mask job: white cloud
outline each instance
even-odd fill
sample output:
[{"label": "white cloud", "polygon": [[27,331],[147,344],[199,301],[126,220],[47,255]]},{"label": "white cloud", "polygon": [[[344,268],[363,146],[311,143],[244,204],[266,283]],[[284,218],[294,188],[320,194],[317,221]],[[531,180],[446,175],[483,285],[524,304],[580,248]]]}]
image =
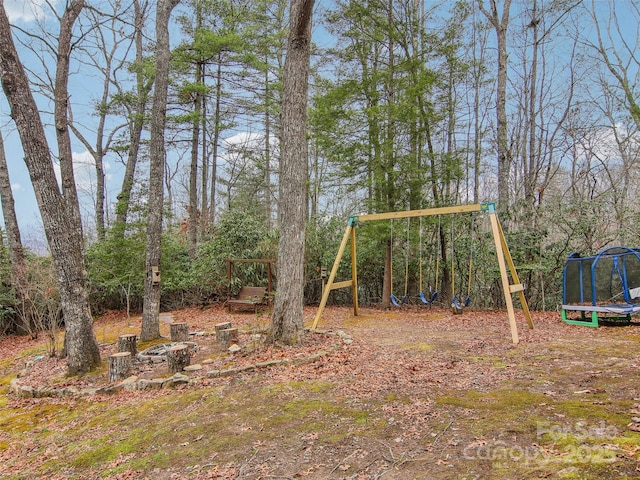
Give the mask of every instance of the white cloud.
[{"label": "white cloud", "polygon": [[[95,161],[91,154],[86,150],[80,153],[76,152],[72,153],[73,160],[74,178],[78,192],[92,195],[95,190],[96,181],[95,172]],[[114,177],[107,172],[111,169],[111,165],[106,161],[103,168],[106,183],[107,183]],[[60,164],[54,163],[54,171],[59,184],[61,180]]]},{"label": "white cloud", "polygon": [[[29,22],[34,20],[37,18],[42,18],[46,16],[49,7],[46,4],[45,0],[4,0],[4,8],[10,21],[13,22],[20,20],[24,22]],[[54,5],[60,2],[58,0],[54,0],[50,2]]]},{"label": "white cloud", "polygon": [[77,187],[79,191],[86,191],[91,192],[94,190],[95,180],[95,162],[92,156],[87,150],[81,153],[73,152],[73,157],[74,175]]},{"label": "white cloud", "polygon": [[19,183],[12,183],[11,185],[11,189],[14,193],[22,190],[23,188],[21,184]]},{"label": "white cloud", "polygon": [[260,144],[263,140],[264,136],[260,134],[247,132],[240,132],[230,137],[223,139],[223,143],[227,148],[231,148],[240,146],[251,147],[255,147]]}]

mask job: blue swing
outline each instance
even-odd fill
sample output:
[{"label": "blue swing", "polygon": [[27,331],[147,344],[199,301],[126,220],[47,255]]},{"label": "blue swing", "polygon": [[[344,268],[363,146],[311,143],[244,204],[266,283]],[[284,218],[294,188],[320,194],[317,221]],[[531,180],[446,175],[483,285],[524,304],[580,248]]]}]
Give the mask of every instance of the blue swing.
[{"label": "blue swing", "polygon": [[433,304],[436,299],[437,299],[438,293],[437,291],[434,291],[429,299],[427,299],[424,293],[425,292],[420,292],[419,297],[422,302],[426,305],[430,305]]}]

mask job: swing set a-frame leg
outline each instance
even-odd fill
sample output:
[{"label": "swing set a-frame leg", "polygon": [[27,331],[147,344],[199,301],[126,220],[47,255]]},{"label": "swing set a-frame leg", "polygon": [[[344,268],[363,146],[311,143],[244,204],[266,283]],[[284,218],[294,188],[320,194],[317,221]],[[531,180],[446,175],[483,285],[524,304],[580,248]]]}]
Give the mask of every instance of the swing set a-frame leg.
[{"label": "swing set a-frame leg", "polygon": [[[489,213],[500,272],[505,301],[508,314],[513,343],[518,344],[519,340],[512,297],[512,293],[518,292],[525,316],[527,320],[529,327],[533,329],[533,324],[524,294],[524,287],[519,281],[516,270],[506,243],[505,237],[496,215],[495,210],[491,209]],[[507,273],[507,261],[513,279],[515,283],[510,285]]]},{"label": "swing set a-frame leg", "polygon": [[[330,292],[335,289],[351,286],[353,299],[354,316],[358,315],[357,277],[356,239],[355,236],[354,220],[350,219],[349,223],[345,232],[324,290],[320,304],[315,318],[312,327],[315,330],[325,308],[328,298]],[[352,276],[352,280],[340,282],[334,282],[341,260],[349,240],[351,240]]]}]

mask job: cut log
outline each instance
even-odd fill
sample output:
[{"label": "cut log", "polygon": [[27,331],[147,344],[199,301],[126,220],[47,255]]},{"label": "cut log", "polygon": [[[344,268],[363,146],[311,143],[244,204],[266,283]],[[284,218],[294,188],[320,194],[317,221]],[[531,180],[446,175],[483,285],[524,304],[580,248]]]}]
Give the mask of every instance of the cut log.
[{"label": "cut log", "polygon": [[223,329],[217,332],[217,338],[218,344],[220,348],[226,350],[230,345],[234,344],[238,344],[239,340],[239,334],[237,328],[226,328],[228,329]]},{"label": "cut log", "polygon": [[108,360],[109,372],[109,382],[115,382],[121,380],[129,376],[131,368],[132,360],[131,353],[127,351],[128,352],[120,352],[110,355]]},{"label": "cut log", "polygon": [[231,328],[232,326],[231,322],[223,322],[225,323],[220,323],[215,325],[215,330],[217,336],[219,332],[219,331]]},{"label": "cut log", "polygon": [[191,354],[188,346],[184,344],[180,344],[172,347],[167,350],[167,356],[166,354],[168,368],[170,373],[174,373],[181,372],[184,368],[190,364],[190,360]]},{"label": "cut log", "polygon": [[127,335],[122,335],[118,337],[117,348],[118,352],[130,352],[132,358],[135,358],[137,354],[137,336],[134,334],[125,334]]},{"label": "cut log", "polygon": [[170,338],[172,343],[179,342],[183,342],[188,341],[189,337],[188,330],[188,323],[170,323]]}]

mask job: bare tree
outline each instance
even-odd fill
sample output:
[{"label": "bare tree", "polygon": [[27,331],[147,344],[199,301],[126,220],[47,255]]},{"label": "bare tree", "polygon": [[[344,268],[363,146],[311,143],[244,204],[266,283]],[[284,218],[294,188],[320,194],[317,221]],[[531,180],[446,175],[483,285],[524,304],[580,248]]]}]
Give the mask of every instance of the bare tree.
[{"label": "bare tree", "polygon": [[506,209],[509,205],[509,175],[511,164],[511,153],[509,148],[507,122],[506,100],[507,80],[507,31],[509,23],[511,0],[503,0],[502,13],[498,12],[497,0],[489,0],[490,11],[484,6],[484,0],[477,0],[480,10],[487,18],[494,28],[496,33],[498,55],[497,74],[496,108],[497,126],[498,187],[498,204],[501,209]]},{"label": "bare tree", "polygon": [[[619,96],[620,103],[626,107],[638,129],[640,129],[640,106],[636,100],[638,96],[637,88],[638,74],[640,63],[637,53],[640,46],[640,33],[635,29],[635,36],[630,35],[628,30],[623,27],[619,18],[616,2],[608,2],[608,18],[602,19],[601,9],[602,3],[592,0],[590,13],[596,29],[597,43],[588,44],[597,54],[599,59],[615,80]],[[632,19],[636,24],[640,19],[640,6],[635,2],[624,2],[624,16]]]},{"label": "bare tree", "polygon": [[19,333],[24,334],[29,333],[33,335],[38,333],[32,330],[33,326],[30,316],[29,297],[27,290],[27,270],[22,241],[15,209],[15,204],[11,186],[2,134],[0,133],[0,197],[9,249],[9,255],[11,266],[11,279],[17,303],[18,322],[16,326]]},{"label": "bare tree", "polygon": [[[123,235],[130,207],[130,202],[133,189],[136,169],[142,138],[142,133],[145,123],[149,97],[154,81],[154,76],[149,73],[144,60],[143,31],[149,7],[148,1],[133,0],[134,12],[134,23],[135,61],[133,65],[133,69],[135,76],[134,104],[130,104],[124,100],[128,97],[127,92],[119,90],[119,95],[123,100],[123,105],[129,118],[129,134],[126,165],[121,188],[117,198],[116,217],[116,223],[119,233]],[[122,86],[116,83],[116,89]]]},{"label": "bare tree", "polygon": [[113,85],[117,83],[116,72],[125,68],[127,59],[126,55],[118,56],[123,51],[128,51],[133,40],[133,34],[122,35],[124,31],[122,20],[126,11],[119,11],[120,2],[116,2],[112,7],[113,11],[110,15],[90,9],[89,16],[92,25],[97,27],[91,29],[87,38],[91,38],[93,43],[81,48],[80,61],[98,72],[102,85],[102,90],[96,106],[96,115],[98,120],[93,139],[84,133],[86,125],[74,124],[72,118],[69,125],[76,138],[81,141],[94,160],[96,180],[95,203],[95,220],[98,239],[104,239],[106,230],[105,211],[105,203],[106,191],[104,165],[104,160],[114,140],[115,136],[124,125],[109,129],[107,125],[107,117],[114,112],[112,106],[114,102],[112,91]]},{"label": "bare tree", "polygon": [[278,293],[275,300],[271,336],[273,341],[294,344],[299,342],[303,329],[303,292],[306,207],[308,156],[306,134],[307,128],[307,103],[312,17],[314,0],[291,0],[290,19],[290,29],[283,81],[282,124],[282,148],[280,168],[279,197],[279,214],[280,236],[277,265],[278,269]]},{"label": "bare tree", "polygon": [[62,192],[58,186],[42,121],[23,66],[17,53],[4,7],[0,8],[0,75],[3,89],[11,108],[11,114],[21,138],[26,163],[34,189],[57,274],[60,291],[60,299],[66,327],[67,365],[70,374],[87,372],[100,363],[99,349],[93,331],[93,321],[90,310],[86,286],[86,273],[83,257],[79,210],[68,141],[68,128],[66,118],[68,93],[64,76],[68,77],[68,64],[71,47],[71,34],[73,25],[84,5],[84,0],[72,0],[60,20],[61,27],[58,50],[58,68],[60,72],[56,74],[56,128],[61,156],[69,154],[69,158],[60,158],[62,174]]},{"label": "bare tree", "polygon": [[155,87],[152,110],[152,119],[150,135],[150,163],[147,231],[146,270],[145,290],[140,341],[149,341],[160,337],[159,324],[160,296],[160,287],[159,276],[161,261],[161,242],[164,196],[164,174],[165,156],[164,133],[166,118],[170,50],[168,25],[172,10],[181,0],[159,0],[157,7],[156,20],[156,64]]}]

